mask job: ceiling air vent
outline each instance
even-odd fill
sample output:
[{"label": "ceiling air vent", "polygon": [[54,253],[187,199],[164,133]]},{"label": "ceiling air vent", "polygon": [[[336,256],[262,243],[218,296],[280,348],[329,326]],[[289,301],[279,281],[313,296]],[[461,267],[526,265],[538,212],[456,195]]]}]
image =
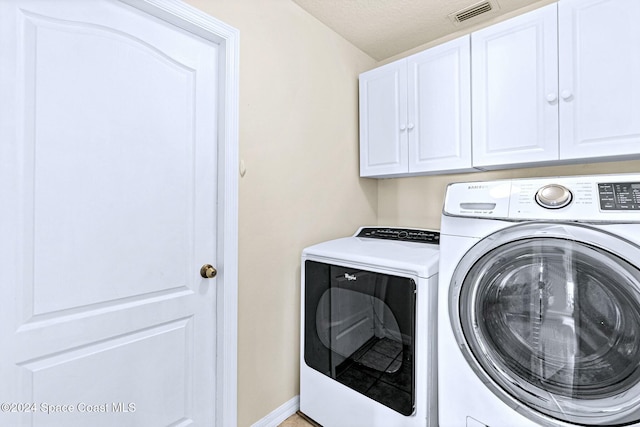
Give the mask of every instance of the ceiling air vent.
[{"label": "ceiling air vent", "polygon": [[489,12],[499,10],[497,3],[488,1],[483,1],[453,13],[448,16],[455,24],[459,24],[463,22]]}]

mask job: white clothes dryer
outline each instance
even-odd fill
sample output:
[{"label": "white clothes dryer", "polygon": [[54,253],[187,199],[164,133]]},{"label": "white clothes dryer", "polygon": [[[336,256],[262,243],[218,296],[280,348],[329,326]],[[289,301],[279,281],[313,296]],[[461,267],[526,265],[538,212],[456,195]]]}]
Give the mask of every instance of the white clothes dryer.
[{"label": "white clothes dryer", "polygon": [[302,255],[300,391],[300,411],[325,427],[390,427],[420,427],[437,425],[437,408],[436,323],[438,250],[439,232],[429,230],[383,227],[363,227],[353,236],[321,243],[304,249]]},{"label": "white clothes dryer", "polygon": [[640,425],[640,174],[543,178],[450,184],[446,193],[441,226],[438,345],[439,361],[439,419],[441,427],[483,426],[504,427],[623,425]]}]

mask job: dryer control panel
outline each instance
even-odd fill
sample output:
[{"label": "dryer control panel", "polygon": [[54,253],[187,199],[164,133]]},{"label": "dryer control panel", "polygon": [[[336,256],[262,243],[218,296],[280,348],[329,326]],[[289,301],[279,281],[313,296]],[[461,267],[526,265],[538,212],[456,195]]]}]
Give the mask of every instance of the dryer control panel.
[{"label": "dryer control panel", "polygon": [[622,174],[618,175],[604,175],[537,178],[451,184],[447,189],[444,210],[444,215],[513,220],[545,220],[611,222],[640,222],[640,174]]},{"label": "dryer control panel", "polygon": [[423,243],[438,244],[439,242],[440,234],[438,231],[422,229],[413,229],[389,227],[363,227],[357,231],[354,237],[362,237],[389,240]]}]

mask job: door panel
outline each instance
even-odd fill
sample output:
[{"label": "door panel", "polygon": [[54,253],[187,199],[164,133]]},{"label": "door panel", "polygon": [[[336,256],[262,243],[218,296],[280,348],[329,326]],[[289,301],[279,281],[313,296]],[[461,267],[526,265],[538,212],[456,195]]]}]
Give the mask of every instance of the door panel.
[{"label": "door panel", "polygon": [[470,51],[470,38],[466,36],[427,50],[408,58],[408,69],[409,123],[414,123],[415,127],[409,130],[409,172],[450,171],[471,170],[471,123],[470,88],[471,84]]},{"label": "door panel", "polygon": [[[193,235],[188,225],[194,221],[194,164],[193,130],[190,121],[194,114],[195,72],[159,54],[157,50],[114,31],[29,17],[25,23],[26,30],[35,35],[26,47],[29,74],[36,78],[26,80],[25,91],[33,94],[35,102],[28,105],[25,114],[34,127],[33,137],[25,148],[30,154],[24,173],[34,178],[24,190],[25,200],[34,202],[25,211],[33,216],[25,231],[34,245],[25,249],[33,253],[33,292],[34,314],[46,313],[172,289],[187,284],[188,260],[193,258]],[[114,246],[128,254],[110,268],[100,268],[104,261],[113,259]],[[70,242],[60,246],[53,257],[48,242]],[[153,268],[139,268],[148,265],[148,259],[157,262]],[[172,117],[159,123],[152,117]],[[61,294],[68,295],[64,300],[54,298]],[[154,76],[149,80],[148,70],[153,70]],[[147,220],[151,211],[155,221]],[[163,224],[162,232],[158,232],[158,224]],[[84,58],[79,64],[76,55]],[[92,280],[73,280],[84,277]]]},{"label": "door panel", "polygon": [[[0,414],[0,421],[9,425],[80,425],[113,426],[215,424],[215,281],[199,277],[200,265],[216,262],[216,113],[218,46],[115,1],[96,1],[81,9],[76,2],[5,1],[0,4],[2,49],[1,86],[10,95],[0,101],[2,112],[12,112],[0,131],[5,146],[0,153],[0,194],[5,202],[0,214],[1,299],[12,302],[0,317],[3,348],[0,363],[4,380],[0,393],[3,402],[32,402],[74,406],[75,411],[52,415],[41,412]],[[107,405],[109,411],[82,411],[79,405]],[[135,406],[135,412],[125,412],[119,403]]]},{"label": "door panel", "polygon": [[640,86],[637,82],[640,71],[640,57],[632,54],[640,43],[640,27],[636,24],[640,18],[640,3],[634,0],[574,0],[559,2],[560,94],[560,118],[561,158],[569,159],[636,154],[640,143]]},{"label": "door panel", "polygon": [[[103,425],[107,414],[112,425],[165,426],[187,421],[190,417],[191,409],[187,406],[191,392],[190,376],[185,375],[194,368],[192,354],[174,349],[183,349],[192,339],[193,332],[190,320],[180,320],[133,333],[39,359],[22,365],[25,373],[23,378],[34,401],[39,403],[39,411],[34,414],[34,425],[80,426],[85,425]],[[45,405],[57,402],[73,402],[74,411],[69,413],[59,412]],[[77,376],[88,384],[81,389],[74,387],[59,387]],[[159,360],[139,356],[150,352],[166,355]],[[167,402],[163,409],[150,411],[149,408],[156,408],[159,401]],[[55,388],[59,389],[54,400],[49,391]],[[105,378],[105,371],[110,374]]]},{"label": "door panel", "polygon": [[407,89],[406,85],[407,75],[406,61],[398,61],[375,69],[361,75],[359,82],[360,104],[360,176],[370,176],[404,173],[408,172],[407,141]]},{"label": "door panel", "polygon": [[538,10],[472,33],[472,103],[473,165],[480,167],[521,164],[539,161],[558,160],[557,47],[557,24],[556,5],[550,5]]}]

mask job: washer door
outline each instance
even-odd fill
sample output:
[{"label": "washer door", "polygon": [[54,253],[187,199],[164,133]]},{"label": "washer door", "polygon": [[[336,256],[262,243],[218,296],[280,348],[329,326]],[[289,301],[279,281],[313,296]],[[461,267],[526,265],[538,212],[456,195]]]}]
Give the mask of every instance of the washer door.
[{"label": "washer door", "polygon": [[450,288],[450,315],[455,336],[467,360],[484,383],[506,403],[529,418],[545,425],[559,425],[557,420],[584,425],[620,425],[640,420],[640,269],[629,261],[640,262],[640,248],[621,238],[591,227],[569,224],[527,223],[505,229],[482,240],[463,257],[454,274]]}]

